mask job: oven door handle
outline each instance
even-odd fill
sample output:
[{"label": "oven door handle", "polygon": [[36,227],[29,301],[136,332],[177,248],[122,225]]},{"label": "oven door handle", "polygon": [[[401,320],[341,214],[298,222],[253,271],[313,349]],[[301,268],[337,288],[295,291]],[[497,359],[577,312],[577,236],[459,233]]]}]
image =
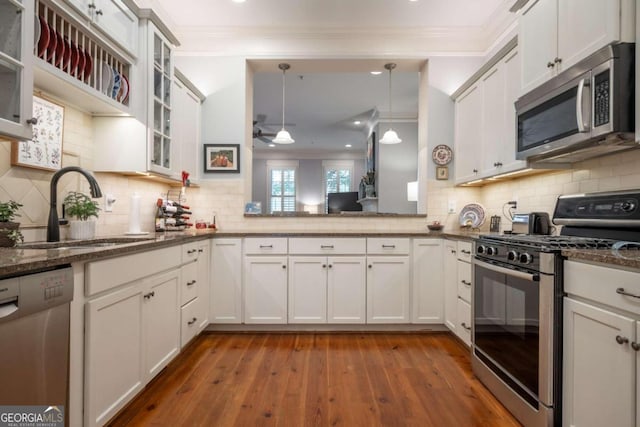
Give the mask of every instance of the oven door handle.
[{"label": "oven door handle", "polygon": [[504,267],[499,266],[482,261],[481,261],[476,258],[474,260],[474,265],[482,267],[488,270],[508,275],[514,277],[530,281],[538,282],[540,280],[540,276],[537,274],[528,273]]}]

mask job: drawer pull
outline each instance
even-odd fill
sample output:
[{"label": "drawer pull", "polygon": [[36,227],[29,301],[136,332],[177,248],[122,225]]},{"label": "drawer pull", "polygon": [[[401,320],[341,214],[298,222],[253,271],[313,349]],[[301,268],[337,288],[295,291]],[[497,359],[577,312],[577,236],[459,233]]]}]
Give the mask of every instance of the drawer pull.
[{"label": "drawer pull", "polygon": [[462,248],[461,253],[469,255],[471,254],[471,251],[466,250],[463,249]]},{"label": "drawer pull", "polygon": [[394,249],[397,247],[394,245],[387,245],[383,244],[382,247],[384,249]]},{"label": "drawer pull", "polygon": [[615,338],[616,342],[621,345],[629,342],[629,339],[625,337],[618,335]]},{"label": "drawer pull", "polygon": [[262,249],[274,248],[273,247],[273,245],[260,245],[259,247]]},{"label": "drawer pull", "polygon": [[463,328],[469,331],[471,331],[471,327],[466,325],[466,323],[464,322],[462,322],[461,325]]},{"label": "drawer pull", "polygon": [[196,284],[197,281],[195,279],[186,283],[187,286],[191,286],[195,284]]},{"label": "drawer pull", "polygon": [[153,291],[148,293],[143,296],[145,300],[146,299],[149,299],[155,296],[155,292]]},{"label": "drawer pull", "polygon": [[456,254],[457,252],[455,250],[451,250],[452,255],[453,254]]},{"label": "drawer pull", "polygon": [[198,253],[203,253],[204,251],[201,247],[199,250],[198,248]]},{"label": "drawer pull", "polygon": [[465,280],[461,280],[461,283],[467,286],[471,286],[471,282],[469,282]]},{"label": "drawer pull", "polygon": [[197,252],[197,250],[195,249],[191,249],[193,250],[189,250],[188,249],[187,254],[192,254]]},{"label": "drawer pull", "polygon": [[616,293],[622,295],[640,299],[640,295],[637,295],[626,292],[624,288],[617,288],[616,291]]},{"label": "drawer pull", "polygon": [[189,326],[194,324],[197,320],[197,318],[195,317],[193,317],[192,320],[191,320],[187,322]]},{"label": "drawer pull", "polygon": [[321,245],[321,249],[334,249],[334,245]]}]

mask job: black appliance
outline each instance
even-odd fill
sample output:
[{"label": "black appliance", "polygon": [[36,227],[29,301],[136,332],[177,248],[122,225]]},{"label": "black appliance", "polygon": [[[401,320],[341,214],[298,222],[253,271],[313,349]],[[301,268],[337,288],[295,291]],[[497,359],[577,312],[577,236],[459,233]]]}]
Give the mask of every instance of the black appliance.
[{"label": "black appliance", "polygon": [[515,103],[517,115],[517,140],[516,159],[541,160],[548,162],[573,162],[637,146],[634,139],[635,45],[631,42],[606,46],[520,98]]},{"label": "black appliance", "polygon": [[472,365],[474,373],[511,412],[526,426],[561,426],[562,374],[562,349],[563,249],[580,248],[607,249],[620,240],[640,242],[640,190],[630,191],[585,194],[558,197],[553,223],[563,226],[559,236],[535,235],[488,235],[479,237],[475,244],[472,316]]},{"label": "black appliance", "polygon": [[328,193],[328,213],[339,213],[345,211],[362,211],[362,205],[356,201],[360,200],[359,199],[359,194],[356,190],[356,192],[348,192],[332,193]]}]

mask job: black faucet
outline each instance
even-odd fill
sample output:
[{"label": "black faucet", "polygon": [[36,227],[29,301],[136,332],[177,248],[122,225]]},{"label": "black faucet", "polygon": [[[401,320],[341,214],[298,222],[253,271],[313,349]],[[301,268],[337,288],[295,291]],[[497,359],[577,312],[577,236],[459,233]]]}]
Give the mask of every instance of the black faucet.
[{"label": "black faucet", "polygon": [[103,197],[97,181],[88,171],[76,166],[70,166],[61,169],[55,173],[52,177],[50,185],[50,208],[47,229],[47,242],[55,242],[60,241],[60,236],[59,221],[57,213],[57,185],[61,176],[68,172],[75,171],[85,176],[90,186],[90,191],[93,198]]}]

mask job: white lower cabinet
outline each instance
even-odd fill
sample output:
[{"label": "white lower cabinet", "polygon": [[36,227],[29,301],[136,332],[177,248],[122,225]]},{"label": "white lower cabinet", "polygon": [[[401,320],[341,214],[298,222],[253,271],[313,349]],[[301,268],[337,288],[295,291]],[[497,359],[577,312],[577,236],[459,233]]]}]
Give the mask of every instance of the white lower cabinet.
[{"label": "white lower cabinet", "polygon": [[143,365],[144,352],[143,323],[143,297],[144,289],[138,283],[95,299],[85,305],[85,363],[84,424],[88,426],[103,425],[143,388],[146,380]]},{"label": "white lower cabinet", "polygon": [[363,324],[366,320],[366,279],[365,256],[355,257],[328,257],[327,287],[327,323],[348,323]]},{"label": "white lower cabinet", "polygon": [[252,323],[282,324],[287,323],[287,256],[258,256],[245,256],[244,261],[244,323]]},{"label": "white lower cabinet", "polygon": [[468,347],[471,345],[471,311],[470,304],[461,298],[457,298],[457,322],[456,333]]},{"label": "white lower cabinet", "polygon": [[212,239],[211,268],[210,309],[210,317],[211,323],[221,323],[238,324],[242,323],[242,239],[216,239]]},{"label": "white lower cabinet", "polygon": [[637,297],[640,293],[640,272],[570,260],[564,262],[564,289],[567,295],[564,299],[563,350],[563,425],[580,427],[601,426],[640,426],[640,374],[638,367],[640,348],[640,301]]},{"label": "white lower cabinet", "polygon": [[636,426],[636,403],[635,394],[637,378],[636,367],[638,353],[631,348],[630,343],[636,340],[637,322],[632,319],[598,307],[565,297],[564,302],[564,378],[563,425],[584,427],[593,426]]},{"label": "white lower cabinet", "polygon": [[179,307],[180,275],[180,270],[174,270],[148,279],[145,287],[146,291],[143,295],[145,355],[145,372],[148,381],[152,378],[170,362],[177,354],[180,348],[180,331],[179,327],[180,311]]},{"label": "white lower cabinet", "polygon": [[410,323],[410,300],[409,296],[410,284],[410,265],[409,256],[367,256],[367,323]]},{"label": "white lower cabinet", "polygon": [[181,333],[180,346],[183,347],[209,324],[209,248],[210,244],[208,240],[185,244],[182,247],[182,260],[184,264],[181,269],[181,284],[180,289],[181,313],[180,317],[181,327]]},{"label": "white lower cabinet", "polygon": [[179,293],[180,269],[175,269],[145,279],[91,300],[85,306],[86,323],[85,358],[85,425],[103,425],[124,406],[155,375],[178,353],[180,342],[179,319]]},{"label": "white lower cabinet", "polygon": [[412,323],[434,323],[439,324],[443,323],[444,315],[443,251],[442,240],[438,239],[414,239],[413,244],[412,259],[413,265],[412,276]]},{"label": "white lower cabinet", "polygon": [[444,279],[444,323],[451,331],[455,332],[457,328],[457,311],[458,289],[458,281],[457,277],[458,273],[457,242],[445,239],[443,253],[443,261],[444,269],[443,273]]},{"label": "white lower cabinet", "polygon": [[289,261],[288,308],[288,323],[365,323],[366,312],[365,307],[366,281],[364,256],[348,257],[290,256]]}]

